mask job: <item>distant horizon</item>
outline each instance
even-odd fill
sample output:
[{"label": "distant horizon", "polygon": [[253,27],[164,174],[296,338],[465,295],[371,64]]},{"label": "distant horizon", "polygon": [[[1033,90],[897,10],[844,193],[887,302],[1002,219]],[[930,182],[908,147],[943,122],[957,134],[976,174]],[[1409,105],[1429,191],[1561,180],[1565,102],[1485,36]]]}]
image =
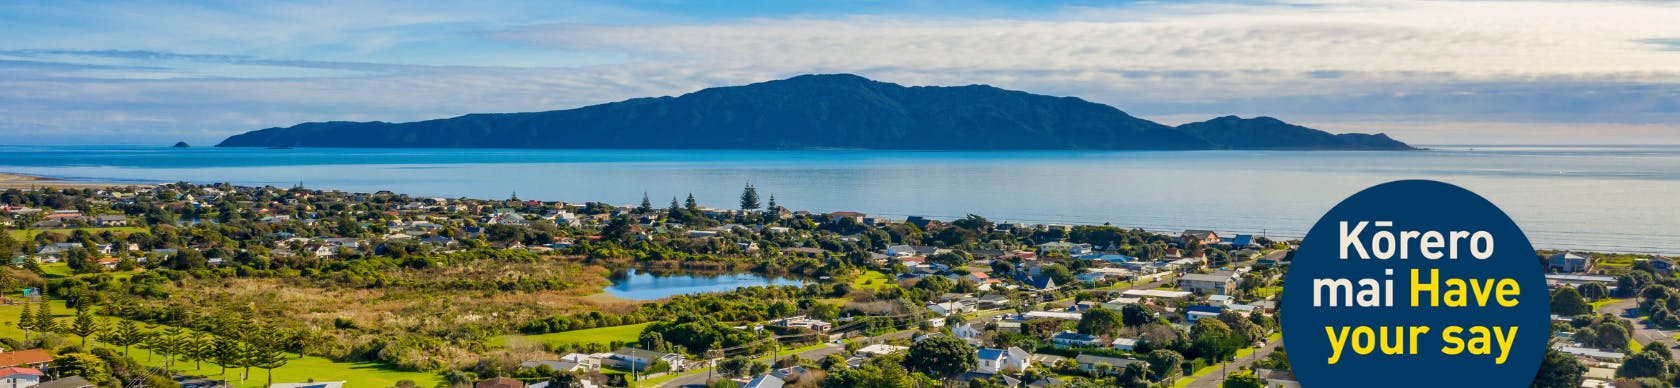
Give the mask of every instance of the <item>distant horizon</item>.
[{"label": "distant horizon", "polygon": [[1011,0],[842,3],[766,2],[679,4],[651,1],[565,3],[517,1],[499,4],[317,1],[278,4],[241,2],[65,3],[24,0],[1,3],[0,56],[0,142],[31,144],[210,142],[244,131],[318,121],[414,121],[480,113],[559,110],[648,96],[664,96],[814,73],[849,73],[909,86],[982,84],[1046,95],[1079,97],[1168,125],[1227,115],[1266,116],[1331,132],[1385,133],[1407,143],[1566,144],[1680,144],[1680,68],[1680,25],[1672,22],[1680,3],[1585,0],[1485,2],[1296,0],[1160,2],[1026,2]]}]

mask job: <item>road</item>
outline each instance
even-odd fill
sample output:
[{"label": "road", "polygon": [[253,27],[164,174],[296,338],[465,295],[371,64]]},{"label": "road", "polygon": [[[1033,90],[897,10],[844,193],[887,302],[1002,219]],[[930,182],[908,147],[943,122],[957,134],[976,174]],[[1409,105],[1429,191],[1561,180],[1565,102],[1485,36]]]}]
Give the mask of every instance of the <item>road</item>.
[{"label": "road", "polygon": [[[703,370],[699,370],[664,382],[655,387],[706,387],[707,379],[710,374]],[[830,343],[825,346],[793,354],[801,358],[813,360],[819,360],[831,354],[838,354],[843,352],[845,346]],[[855,339],[854,342],[862,342],[879,340],[883,341],[891,339],[908,339],[914,334],[915,330],[904,330],[873,337]],[[758,361],[770,365],[770,359],[766,357]],[[722,376],[711,375],[720,380]],[[783,354],[782,359],[791,355]]]},{"label": "road", "polygon": [[[1269,343],[1252,353],[1247,357],[1241,358],[1234,362],[1225,363],[1225,372],[1237,372],[1259,360],[1263,359],[1284,342],[1280,339]],[[1215,372],[1198,378],[1186,387],[1195,388],[1219,388],[1224,380],[1224,375],[1217,371]]]},{"label": "road", "polygon": [[1629,298],[1622,301],[1605,305],[1600,308],[1598,312],[1607,313],[1625,319],[1633,323],[1635,330],[1632,334],[1633,339],[1644,346],[1672,346],[1672,333],[1666,333],[1648,324],[1639,321],[1637,298]]}]

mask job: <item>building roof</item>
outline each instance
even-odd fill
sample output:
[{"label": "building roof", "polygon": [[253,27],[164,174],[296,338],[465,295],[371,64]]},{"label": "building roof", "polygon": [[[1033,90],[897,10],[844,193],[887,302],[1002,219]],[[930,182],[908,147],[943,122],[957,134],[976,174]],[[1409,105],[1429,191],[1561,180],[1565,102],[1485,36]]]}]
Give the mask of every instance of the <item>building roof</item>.
[{"label": "building roof", "polygon": [[52,357],[41,349],[29,349],[16,351],[0,353],[0,367],[23,366],[47,363],[52,362]]},{"label": "building roof", "polygon": [[1224,282],[1232,280],[1230,276],[1222,276],[1218,274],[1187,274],[1181,277],[1181,280],[1186,281],[1196,281],[1219,282]]},{"label": "building roof", "polygon": [[474,388],[524,388],[525,386],[524,382],[519,380],[506,377],[499,377],[481,381],[474,384]]},{"label": "building roof", "polygon": [[996,360],[1004,358],[1005,351],[1000,349],[980,348],[976,350],[978,358],[984,360]]},{"label": "building roof", "polygon": [[756,377],[740,387],[744,388],[783,388],[784,382],[779,378],[767,374]]},{"label": "building roof", "polygon": [[1124,367],[1133,363],[1143,363],[1147,364],[1145,361],[1133,359],[1126,359],[1110,357],[1106,357],[1087,354],[1080,354],[1074,360],[1080,364],[1104,364],[1119,368]]},{"label": "building roof", "polygon": [[0,378],[9,377],[15,375],[24,374],[38,376],[44,376],[44,373],[37,369],[32,368],[12,367],[6,367],[4,368],[0,368]]},{"label": "building roof", "polygon": [[34,386],[36,388],[80,388],[95,387],[92,383],[79,376],[67,376],[50,381],[44,382]]}]

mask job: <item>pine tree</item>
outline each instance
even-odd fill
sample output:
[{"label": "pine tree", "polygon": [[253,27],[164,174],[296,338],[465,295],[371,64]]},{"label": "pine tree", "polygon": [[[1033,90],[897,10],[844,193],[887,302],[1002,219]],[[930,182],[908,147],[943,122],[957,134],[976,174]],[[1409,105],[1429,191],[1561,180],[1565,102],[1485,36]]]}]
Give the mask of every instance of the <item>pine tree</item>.
[{"label": "pine tree", "polygon": [[17,324],[18,328],[25,331],[25,339],[29,338],[30,331],[34,328],[35,319],[32,315],[30,305],[27,303],[23,303],[19,316]]},{"label": "pine tree", "polygon": [[677,197],[673,196],[668,209],[673,211],[679,208],[680,208],[679,203]]},{"label": "pine tree", "polygon": [[285,350],[288,339],[292,336],[278,330],[270,329],[258,329],[258,340],[252,344],[252,353],[248,365],[264,369],[267,373],[268,386],[272,386],[272,370],[283,366],[288,362]]},{"label": "pine tree", "polygon": [[145,342],[150,335],[132,321],[128,320],[120,320],[115,325],[109,324],[110,332],[106,336],[105,341],[110,344],[122,347],[124,356],[129,355],[129,347],[138,344]]},{"label": "pine tree", "polygon": [[46,297],[43,296],[39,298],[39,305],[35,312],[36,313],[34,326],[37,331],[42,333],[55,332],[59,329],[56,321],[55,321]]},{"label": "pine tree", "polygon": [[650,199],[645,191],[639,208],[638,209],[638,213],[647,213],[653,210],[652,205]]},{"label": "pine tree", "polygon": [[759,198],[755,187],[749,183],[744,187],[740,200],[741,210],[746,211],[755,210],[760,207]]},{"label": "pine tree", "polygon": [[693,194],[689,193],[685,203],[685,208],[692,211],[694,210],[698,210],[698,205],[696,200]]},{"label": "pine tree", "polygon": [[769,197],[767,205],[765,210],[772,212],[779,212],[777,204],[773,193]]},{"label": "pine tree", "polygon": [[72,325],[69,329],[69,333],[81,337],[81,347],[87,350],[87,343],[90,337],[96,335],[99,331],[99,326],[85,304],[78,304],[76,311],[76,315]]}]

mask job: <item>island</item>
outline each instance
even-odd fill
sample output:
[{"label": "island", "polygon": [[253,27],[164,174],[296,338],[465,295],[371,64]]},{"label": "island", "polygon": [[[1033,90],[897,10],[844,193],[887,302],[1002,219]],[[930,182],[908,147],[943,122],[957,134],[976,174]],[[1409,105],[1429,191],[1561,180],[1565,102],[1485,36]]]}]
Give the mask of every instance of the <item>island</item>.
[{"label": "island", "polygon": [[507,148],[610,149],[762,149],[1005,150],[1206,150],[1229,149],[1347,150],[1412,150],[1411,146],[1382,134],[1333,134],[1267,117],[1241,118],[1230,116],[1172,127],[1130,115],[1117,108],[1077,98],[1042,95],[984,85],[907,87],[848,74],[805,75],[747,85],[709,88],[675,97],[640,98],[564,110],[520,113],[471,114],[457,117],[404,123],[372,122],[315,122],[251,131],[226,138],[217,147]]},{"label": "island", "polygon": [[191,146],[187,143],[183,141],[179,141],[173,145],[172,148],[190,148]]}]

